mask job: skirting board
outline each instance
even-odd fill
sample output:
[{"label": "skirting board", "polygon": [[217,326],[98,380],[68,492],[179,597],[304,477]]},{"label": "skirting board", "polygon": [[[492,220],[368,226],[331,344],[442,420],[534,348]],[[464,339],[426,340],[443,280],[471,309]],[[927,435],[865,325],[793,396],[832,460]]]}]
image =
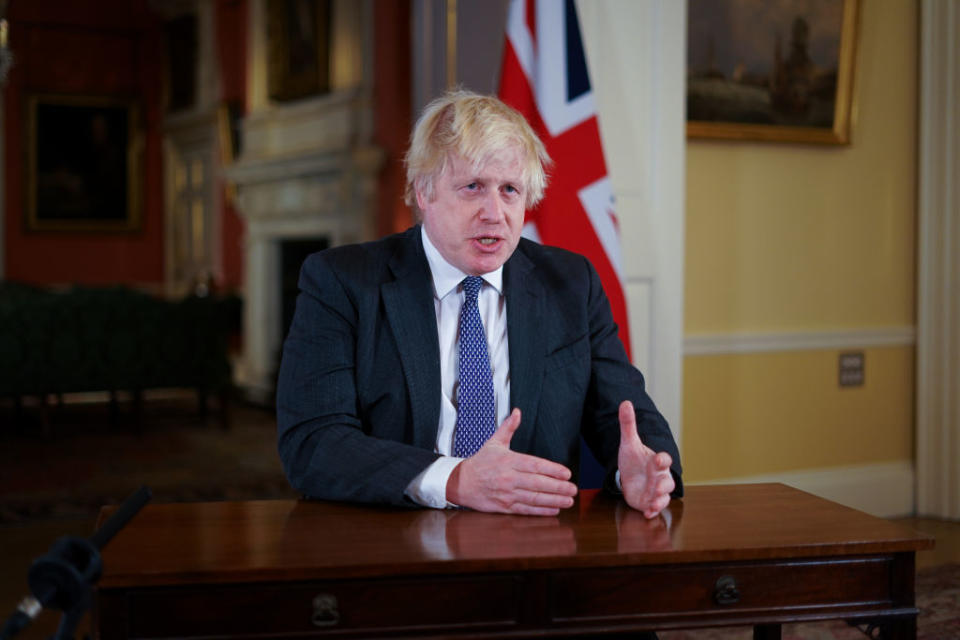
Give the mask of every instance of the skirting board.
[{"label": "skirting board", "polygon": [[722,479],[703,482],[695,482],[690,484],[737,484],[779,482],[861,511],[880,517],[894,517],[914,515],[915,470],[912,463],[905,461],[857,466],[818,469]]}]

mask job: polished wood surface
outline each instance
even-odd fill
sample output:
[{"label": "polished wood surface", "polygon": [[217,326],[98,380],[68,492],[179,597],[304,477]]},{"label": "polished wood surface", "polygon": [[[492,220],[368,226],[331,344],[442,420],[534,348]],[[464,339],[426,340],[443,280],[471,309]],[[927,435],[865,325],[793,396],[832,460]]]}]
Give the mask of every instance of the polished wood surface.
[{"label": "polished wood surface", "polygon": [[779,484],[689,487],[685,499],[673,501],[665,515],[649,521],[616,498],[596,491],[582,491],[576,505],[555,518],[493,515],[464,511],[400,510],[306,501],[276,501],[149,505],[103,550],[104,573],[98,589],[97,628],[101,639],[139,637],[273,637],[472,636],[539,637],[752,623],[760,637],[777,638],[783,622],[839,617],[878,622],[890,638],[915,638],[914,551],[931,547],[933,540],[898,524],[882,520]]},{"label": "polished wood surface", "polygon": [[[672,501],[668,516],[649,521],[618,499],[596,491],[582,491],[578,504],[554,518],[509,516],[462,511],[372,509],[356,505],[303,501],[264,501],[149,505],[104,549],[102,587],[193,582],[232,582],[476,571],[508,571],[518,569],[591,567],[849,555],[927,549],[933,540],[899,524],[879,519],[779,484],[688,487],[685,499]],[[101,521],[112,511],[106,507]]]}]

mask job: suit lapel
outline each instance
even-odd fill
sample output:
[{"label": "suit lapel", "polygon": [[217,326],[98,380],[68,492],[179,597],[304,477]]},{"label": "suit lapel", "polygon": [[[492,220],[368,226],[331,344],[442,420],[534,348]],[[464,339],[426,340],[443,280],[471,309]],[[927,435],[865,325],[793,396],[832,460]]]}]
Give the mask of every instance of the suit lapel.
[{"label": "suit lapel", "polygon": [[432,451],[435,446],[440,413],[440,373],[438,337],[433,299],[432,278],[422,246],[419,226],[415,226],[408,234],[407,241],[403,243],[388,263],[396,279],[381,286],[381,292],[388,321],[396,339],[404,375],[410,395],[410,403],[413,422],[412,445]]},{"label": "suit lapel", "polygon": [[534,272],[534,266],[526,256],[517,250],[504,267],[504,291],[507,307],[511,392],[511,409],[518,406],[522,412],[521,425],[513,437],[511,448],[517,451],[529,451],[537,416],[542,380],[544,353],[543,326],[543,287]]}]

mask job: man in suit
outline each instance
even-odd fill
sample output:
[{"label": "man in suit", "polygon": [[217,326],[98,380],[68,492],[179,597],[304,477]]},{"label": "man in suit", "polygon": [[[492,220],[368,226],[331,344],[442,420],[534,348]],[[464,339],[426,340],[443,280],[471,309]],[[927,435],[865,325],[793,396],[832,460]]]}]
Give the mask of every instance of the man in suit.
[{"label": "man in suit", "polygon": [[645,391],[643,377],[628,361],[597,274],[583,256],[521,239],[525,211],[542,199],[549,159],[542,144],[521,115],[497,99],[462,91],[449,93],[428,105],[415,128],[407,158],[407,203],[419,207],[422,224],[379,241],[335,248],[309,256],[302,267],[296,311],[284,346],[277,393],[279,451],[292,486],[310,497],[371,503],[469,508],[482,511],[551,515],[573,504],[581,434],[606,470],[605,486],[652,519],[682,490],[678,450],[668,426]]}]

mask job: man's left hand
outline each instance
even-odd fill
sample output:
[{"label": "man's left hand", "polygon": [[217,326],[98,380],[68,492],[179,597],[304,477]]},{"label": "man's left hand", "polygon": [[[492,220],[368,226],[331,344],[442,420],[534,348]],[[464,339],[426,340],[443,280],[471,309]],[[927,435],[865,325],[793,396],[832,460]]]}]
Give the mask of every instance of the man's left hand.
[{"label": "man's left hand", "polygon": [[670,493],[675,489],[675,482],[670,472],[672,461],[670,455],[664,452],[655,452],[644,444],[639,437],[636,426],[636,415],[631,401],[623,401],[619,407],[619,420],[621,431],[621,437],[618,457],[621,485],[625,500],[633,508],[642,512],[646,518],[655,518],[670,503]]}]

